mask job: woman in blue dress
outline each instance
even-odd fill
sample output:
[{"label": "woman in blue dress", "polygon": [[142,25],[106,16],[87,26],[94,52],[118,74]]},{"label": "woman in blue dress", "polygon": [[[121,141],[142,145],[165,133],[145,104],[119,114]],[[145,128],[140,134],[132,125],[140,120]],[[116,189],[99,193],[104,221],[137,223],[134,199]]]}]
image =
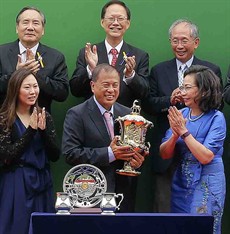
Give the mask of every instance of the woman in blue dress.
[{"label": "woman in blue dress", "polygon": [[39,93],[38,83],[32,71],[22,68],[13,73],[8,85],[7,96],[0,110],[0,204],[0,234],[28,234],[30,216],[32,212],[54,212],[53,188],[49,161],[56,161],[59,157],[60,150],[56,143],[56,136],[52,118],[45,110],[38,107],[37,100]]},{"label": "woman in blue dress", "polygon": [[173,177],[172,183],[171,206],[171,212],[178,213],[208,214],[213,215],[214,219],[213,233],[217,234],[221,234],[221,220],[223,213],[226,190],[226,186],[224,168],[222,158],[224,141],[226,136],[226,123],[223,113],[218,110],[222,102],[222,90],[219,78],[208,68],[200,65],[193,65],[185,72],[183,84],[180,88],[182,98],[186,107],[180,111],[175,106],[169,108],[168,119],[170,124],[170,128],[163,139],[160,147],[160,151],[162,158],[167,159],[174,156],[179,161]]}]

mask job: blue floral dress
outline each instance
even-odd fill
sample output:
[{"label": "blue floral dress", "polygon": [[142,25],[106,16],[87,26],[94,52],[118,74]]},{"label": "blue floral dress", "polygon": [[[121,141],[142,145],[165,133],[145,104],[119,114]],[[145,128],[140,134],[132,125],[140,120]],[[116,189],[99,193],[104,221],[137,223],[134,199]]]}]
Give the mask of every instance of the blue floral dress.
[{"label": "blue floral dress", "polygon": [[[203,165],[193,156],[183,140],[179,138],[176,144],[175,151],[175,157],[178,157],[178,165],[174,174],[172,182],[171,207],[171,212],[176,213],[209,214],[214,216],[214,233],[217,234],[221,233],[221,220],[223,213],[226,190],[224,167],[222,159],[224,140],[226,136],[226,124],[224,116],[222,112],[215,110],[213,110],[199,117],[192,119],[189,112],[190,108],[184,108],[182,111],[184,117],[187,118],[186,126],[194,138],[214,153],[214,158],[209,164]],[[166,133],[165,138],[162,139],[162,143],[171,137],[172,132],[170,128]]]}]

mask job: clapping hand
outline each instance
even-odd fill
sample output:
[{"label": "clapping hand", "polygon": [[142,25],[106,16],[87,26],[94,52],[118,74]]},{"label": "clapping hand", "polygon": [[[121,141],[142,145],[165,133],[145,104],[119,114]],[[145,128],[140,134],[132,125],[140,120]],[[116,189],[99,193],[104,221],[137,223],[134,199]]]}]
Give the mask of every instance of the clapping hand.
[{"label": "clapping hand", "polygon": [[125,60],[126,64],[125,65],[124,73],[125,77],[131,77],[133,75],[135,66],[136,66],[135,56],[129,56],[131,57],[126,57]]},{"label": "clapping hand", "polygon": [[98,57],[96,44],[95,46],[94,44],[91,48],[91,43],[86,43],[85,50],[85,58],[91,72],[92,72],[97,65],[98,61]]},{"label": "clapping hand", "polygon": [[42,130],[44,130],[46,127],[46,116],[45,109],[43,106],[42,111],[42,112],[38,114],[38,128]]},{"label": "clapping hand", "polygon": [[18,61],[16,66],[16,70],[18,70],[18,69],[23,67],[26,68],[30,69],[35,75],[39,70],[40,69],[40,65],[39,61],[37,61],[36,62],[35,57],[31,49],[27,49],[26,52],[26,60],[24,63],[22,60],[21,55],[18,55]]},{"label": "clapping hand", "polygon": [[187,121],[183,116],[181,112],[174,106],[172,107],[170,107],[168,111],[169,112],[168,117],[169,123],[174,135],[179,136],[185,132],[186,128],[186,121]]},{"label": "clapping hand", "polygon": [[43,108],[41,113],[38,113],[37,109],[38,108],[34,107],[33,111],[30,117],[30,121],[29,125],[34,129],[38,129],[38,128],[42,130],[44,130],[46,127],[46,119],[45,108]]}]

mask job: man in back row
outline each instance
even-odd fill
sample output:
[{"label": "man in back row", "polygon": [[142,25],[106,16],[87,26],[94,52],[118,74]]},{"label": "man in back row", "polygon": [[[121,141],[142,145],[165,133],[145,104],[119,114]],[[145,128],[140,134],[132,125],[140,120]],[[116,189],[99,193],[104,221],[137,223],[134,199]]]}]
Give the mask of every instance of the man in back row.
[{"label": "man in back row", "polygon": [[16,18],[16,31],[18,36],[18,40],[0,46],[0,106],[1,106],[5,98],[9,79],[12,73],[16,70],[22,67],[29,68],[36,75],[40,89],[40,93],[38,99],[39,106],[45,107],[48,112],[51,112],[51,104],[53,100],[61,102],[65,101],[67,99],[69,91],[67,64],[66,66],[64,55],[55,49],[49,47],[40,43],[40,40],[44,34],[46,21],[44,14],[38,9],[34,7],[24,7],[18,14]]},{"label": "man in back row", "polygon": [[130,20],[131,14],[129,9],[123,1],[112,0],[105,4],[101,12],[101,25],[105,31],[106,37],[104,41],[95,45],[91,45],[90,43],[86,43],[86,46],[80,50],[77,60],[75,70],[70,81],[70,89],[72,94],[77,97],[83,97],[86,99],[93,95],[90,87],[91,75],[97,64],[106,63],[110,64],[116,68],[120,75],[121,82],[120,89],[120,94],[117,101],[126,106],[131,107],[135,99],[141,99],[145,97],[149,89],[147,78],[149,74],[149,57],[147,53],[127,43],[123,40],[123,36],[130,26]]},{"label": "man in back row", "polygon": [[169,127],[167,116],[169,107],[175,105],[180,109],[184,106],[182,97],[178,87],[182,85],[183,81],[183,74],[186,69],[192,65],[196,65],[197,64],[206,66],[213,70],[217,76],[221,79],[221,84],[223,84],[221,77],[221,72],[219,67],[207,61],[198,59],[194,54],[199,45],[200,40],[199,36],[198,27],[192,22],[186,19],[178,19],[173,23],[169,29],[169,38],[172,50],[175,57],[171,60],[162,62],[154,66],[151,70],[149,79],[150,85],[150,94],[142,103],[144,111],[149,114],[155,116],[155,122],[154,133],[151,139],[150,157],[152,160],[155,182],[154,193],[154,204],[153,212],[170,212],[170,191],[172,175],[176,161],[175,158],[173,163],[172,160],[162,160],[159,154],[159,147],[166,131]]}]

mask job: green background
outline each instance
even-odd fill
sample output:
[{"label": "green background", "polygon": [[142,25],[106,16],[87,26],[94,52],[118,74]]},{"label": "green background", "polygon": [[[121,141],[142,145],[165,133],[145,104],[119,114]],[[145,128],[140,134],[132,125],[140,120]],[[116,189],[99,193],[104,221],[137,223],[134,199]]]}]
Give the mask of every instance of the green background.
[{"label": "green background", "polygon": [[[201,39],[199,47],[196,52],[197,57],[213,62],[221,67],[224,82],[225,84],[227,71],[230,61],[230,0],[139,0],[125,0],[132,13],[131,20],[131,26],[124,37],[126,41],[148,52],[150,56],[150,67],[162,61],[167,60],[173,57],[168,39],[168,29],[172,22],[179,18],[187,18],[193,21],[199,26]],[[15,30],[15,18],[20,9],[27,5],[39,7],[46,15],[47,21],[45,30],[45,34],[41,42],[57,49],[64,53],[67,62],[70,78],[74,69],[77,55],[80,48],[84,47],[85,43],[89,42],[93,43],[102,41],[104,38],[104,32],[100,25],[100,13],[102,6],[108,1],[102,0],[42,0],[38,1],[32,0],[0,0],[0,44],[14,41],[17,37]],[[139,178],[136,209],[139,212],[152,212],[153,180],[151,170],[150,159],[147,159],[144,164],[143,171]],[[226,104],[224,110],[228,126],[228,135],[225,142],[224,161],[227,180],[227,193],[223,221],[223,233],[229,233],[230,227],[229,216],[230,218],[230,197],[229,184],[230,180],[229,133],[229,111],[230,107]],[[63,121],[67,110],[74,105],[79,103],[83,100],[74,97],[70,94],[67,100],[63,103],[53,103],[52,113],[54,118],[60,143],[61,143]],[[62,157],[57,163],[52,164],[55,191],[62,191],[62,183],[64,176],[70,168]]]}]

